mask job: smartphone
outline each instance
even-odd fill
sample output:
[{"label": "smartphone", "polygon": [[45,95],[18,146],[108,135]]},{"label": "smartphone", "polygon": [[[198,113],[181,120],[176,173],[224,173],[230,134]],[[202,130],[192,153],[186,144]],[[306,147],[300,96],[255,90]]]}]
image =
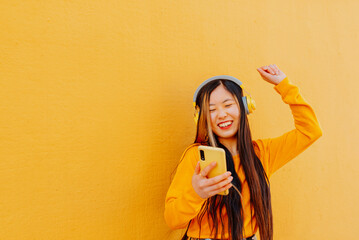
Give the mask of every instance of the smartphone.
[{"label": "smartphone", "polygon": [[[215,147],[199,145],[198,150],[200,158],[200,164],[201,170],[208,166],[211,162],[217,162],[216,166],[209,172],[207,176],[210,178],[220,175],[226,172],[227,170],[226,160],[225,153],[224,149]],[[218,194],[223,195],[227,195],[229,194],[229,190],[228,189]]]}]

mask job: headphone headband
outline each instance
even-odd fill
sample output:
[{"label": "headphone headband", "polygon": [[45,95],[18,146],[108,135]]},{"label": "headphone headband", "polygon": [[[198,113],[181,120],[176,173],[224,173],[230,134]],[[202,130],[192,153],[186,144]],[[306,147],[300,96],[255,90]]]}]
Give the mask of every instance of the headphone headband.
[{"label": "headphone headband", "polygon": [[223,79],[232,81],[241,87],[242,83],[241,81],[234,77],[227,75],[219,75],[210,78],[206,80],[201,84],[200,85],[196,90],[193,99],[193,103],[195,107],[196,105],[197,96],[199,92],[202,88],[203,86],[212,81],[218,80],[219,79]]}]

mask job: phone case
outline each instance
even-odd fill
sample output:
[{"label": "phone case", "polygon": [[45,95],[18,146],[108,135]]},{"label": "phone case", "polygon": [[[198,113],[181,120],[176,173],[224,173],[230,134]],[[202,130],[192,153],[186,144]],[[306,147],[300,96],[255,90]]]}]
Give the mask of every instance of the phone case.
[{"label": "phone case", "polygon": [[[215,147],[201,145],[201,146],[198,147],[198,152],[200,160],[200,164],[201,170],[205,168],[207,166],[213,161],[217,162],[217,165],[207,174],[208,178],[211,178],[222,174],[226,172],[227,170],[225,153],[224,149]],[[217,194],[224,195],[228,195],[229,191],[228,189],[223,192]],[[203,151],[203,153],[200,152]]]}]

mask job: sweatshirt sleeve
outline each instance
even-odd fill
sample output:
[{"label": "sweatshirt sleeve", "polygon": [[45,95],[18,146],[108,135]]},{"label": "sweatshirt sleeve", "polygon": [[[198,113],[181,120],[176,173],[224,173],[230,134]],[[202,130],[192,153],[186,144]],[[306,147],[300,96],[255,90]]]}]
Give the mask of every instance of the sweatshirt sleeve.
[{"label": "sweatshirt sleeve", "polygon": [[170,186],[166,196],[165,203],[165,208],[164,217],[167,224],[170,228],[174,229],[185,228],[191,219],[193,219],[199,212],[205,200],[200,197],[195,191],[192,186],[192,177],[197,163],[199,159],[197,151],[199,146],[192,145],[187,148],[183,154],[175,175]]},{"label": "sweatshirt sleeve", "polygon": [[261,161],[266,172],[269,177],[276,171],[306,149],[322,135],[322,131],[314,112],[310,105],[306,102],[300,94],[298,87],[291,83],[287,77],[274,87],[274,88],[281,96],[284,103],[289,104],[294,119],[295,129],[292,130],[276,138],[261,139],[254,141],[254,146],[255,150],[259,151]]}]

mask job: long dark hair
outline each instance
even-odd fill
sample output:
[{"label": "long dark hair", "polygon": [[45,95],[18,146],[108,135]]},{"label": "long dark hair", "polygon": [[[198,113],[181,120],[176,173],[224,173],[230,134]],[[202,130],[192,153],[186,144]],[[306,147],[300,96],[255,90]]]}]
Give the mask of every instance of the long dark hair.
[{"label": "long dark hair", "polygon": [[[250,191],[250,202],[254,209],[254,213],[259,229],[260,236],[262,240],[273,240],[273,229],[271,199],[270,187],[269,180],[258,157],[256,155],[254,151],[250,129],[244,106],[242,100],[243,93],[241,88],[235,83],[228,80],[221,79],[212,81],[204,86],[199,93],[196,102],[199,112],[199,119],[197,123],[197,129],[195,143],[219,147],[223,148],[226,153],[227,169],[232,172],[233,179],[231,183],[241,191],[242,187],[241,182],[236,172],[232,156],[229,150],[219,142],[217,136],[212,132],[209,114],[209,98],[212,91],[222,84],[234,97],[240,109],[240,119],[237,137],[237,141],[240,159]],[[226,209],[228,217],[228,229],[229,239],[235,240],[239,240],[243,238],[243,211],[240,196],[233,188],[229,188],[229,194],[225,196],[219,195],[212,196],[205,201],[200,212],[197,216],[199,227],[206,212],[208,217],[208,223],[211,217],[213,224],[211,230],[215,237],[218,237],[218,227],[220,223],[222,228],[221,239],[224,239],[224,222],[221,213],[223,208]]]}]

